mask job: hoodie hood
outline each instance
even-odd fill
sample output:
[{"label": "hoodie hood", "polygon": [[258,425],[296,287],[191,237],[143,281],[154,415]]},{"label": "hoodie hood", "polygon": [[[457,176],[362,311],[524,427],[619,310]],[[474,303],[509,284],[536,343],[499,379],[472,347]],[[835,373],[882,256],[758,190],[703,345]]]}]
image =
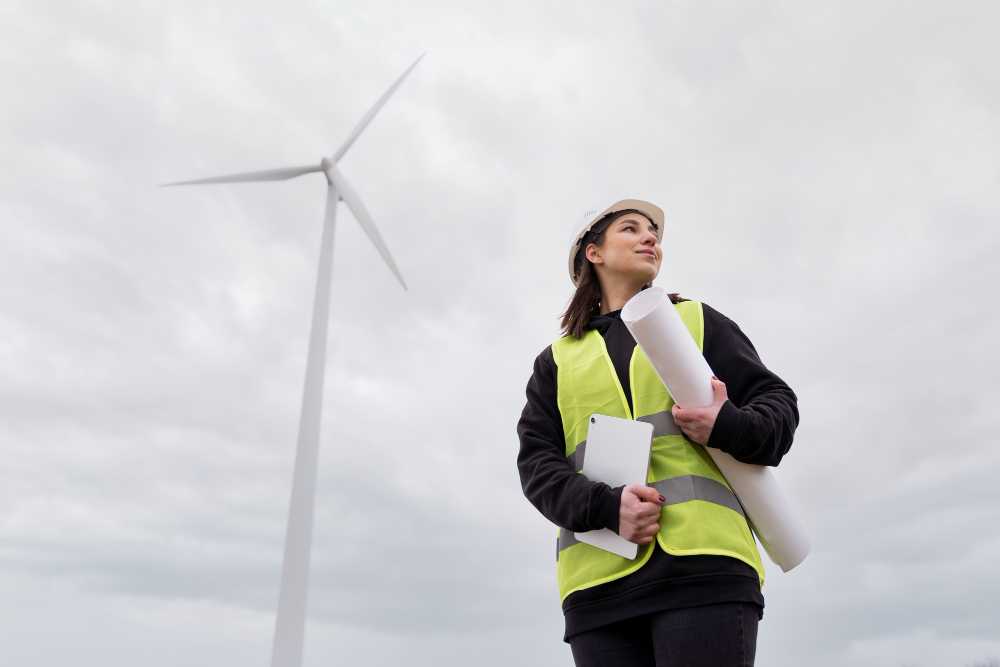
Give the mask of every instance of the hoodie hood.
[{"label": "hoodie hood", "polygon": [[596,329],[605,338],[608,331],[617,322],[624,327],[624,323],[621,320],[621,309],[604,314],[592,316],[586,326],[586,330]]}]

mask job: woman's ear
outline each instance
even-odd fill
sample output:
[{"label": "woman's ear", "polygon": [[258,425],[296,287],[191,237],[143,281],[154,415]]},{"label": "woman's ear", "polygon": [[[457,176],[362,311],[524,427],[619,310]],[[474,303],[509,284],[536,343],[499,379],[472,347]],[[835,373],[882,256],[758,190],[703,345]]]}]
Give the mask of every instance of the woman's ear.
[{"label": "woman's ear", "polygon": [[585,251],[585,256],[591,263],[596,264],[602,264],[603,260],[599,248],[593,243],[588,245]]}]

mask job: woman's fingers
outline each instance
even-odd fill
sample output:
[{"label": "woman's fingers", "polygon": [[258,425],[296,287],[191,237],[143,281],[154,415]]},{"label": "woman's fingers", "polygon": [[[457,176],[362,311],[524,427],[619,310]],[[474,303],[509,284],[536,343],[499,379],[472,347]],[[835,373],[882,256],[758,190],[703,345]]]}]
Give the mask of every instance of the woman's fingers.
[{"label": "woman's fingers", "polygon": [[645,501],[654,503],[661,502],[659,492],[652,488],[644,485],[637,484],[626,486],[624,490]]},{"label": "woman's fingers", "polygon": [[630,509],[631,519],[639,524],[646,525],[658,519],[661,509],[659,504],[648,502],[635,503]]},{"label": "woman's fingers", "polygon": [[682,425],[691,424],[699,421],[705,418],[705,409],[685,409],[675,406],[672,411],[675,423]]},{"label": "woman's fingers", "polygon": [[647,529],[651,526],[657,523],[660,514],[658,506],[652,506],[655,508],[652,512],[648,509],[644,509],[637,513],[635,520],[636,524],[643,530]]},{"label": "woman's fingers", "polygon": [[639,484],[626,486],[622,495],[620,534],[626,539],[637,544],[649,544],[659,530],[660,503],[664,502],[665,498],[654,488]]},{"label": "woman's fingers", "polygon": [[648,521],[654,521],[660,516],[661,506],[651,503],[643,503],[643,507],[641,508],[639,516]]},{"label": "woman's fingers", "polygon": [[659,532],[659,524],[655,522],[643,527],[637,527],[632,530],[625,530],[620,534],[627,540],[639,544],[646,544],[652,541],[653,537]]},{"label": "woman's fingers", "polygon": [[712,384],[715,396],[715,403],[720,405],[728,399],[726,385],[717,378],[713,376],[712,380]]},{"label": "woman's fingers", "polygon": [[629,510],[637,517],[657,517],[661,509],[660,505],[665,499],[658,491],[650,487],[642,485],[630,485],[624,489],[630,494],[624,498]]},{"label": "woman's fingers", "polygon": [[644,527],[638,527],[632,531],[627,531],[621,535],[629,541],[638,544],[647,544],[651,542],[659,530],[659,524],[654,522]]}]

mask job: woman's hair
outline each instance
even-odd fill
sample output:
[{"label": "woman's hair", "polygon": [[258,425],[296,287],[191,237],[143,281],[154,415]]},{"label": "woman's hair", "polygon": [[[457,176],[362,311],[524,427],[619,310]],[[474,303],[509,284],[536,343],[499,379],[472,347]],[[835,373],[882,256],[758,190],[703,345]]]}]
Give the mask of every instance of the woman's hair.
[{"label": "woman's hair", "polygon": [[[564,335],[582,338],[591,317],[600,313],[600,299],[601,291],[597,273],[593,265],[586,256],[586,248],[591,244],[601,247],[605,241],[607,229],[614,220],[628,213],[637,213],[649,218],[639,210],[630,210],[611,212],[593,226],[583,239],[574,262],[579,277],[577,288],[562,316],[561,328]],[[674,293],[668,295],[673,303],[689,300]],[[652,286],[651,282],[643,286],[643,290]]]}]

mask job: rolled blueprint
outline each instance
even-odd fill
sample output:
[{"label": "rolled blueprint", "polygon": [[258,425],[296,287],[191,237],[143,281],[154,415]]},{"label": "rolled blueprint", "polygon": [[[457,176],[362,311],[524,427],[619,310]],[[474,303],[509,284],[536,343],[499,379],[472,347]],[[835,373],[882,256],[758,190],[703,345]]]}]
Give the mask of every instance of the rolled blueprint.
[{"label": "rolled blueprint", "polygon": [[[694,408],[710,406],[714,401],[714,391],[711,384],[712,371],[667,294],[661,288],[650,288],[639,293],[624,305],[621,317],[675,402],[682,407]],[[744,508],[751,527],[771,560],[787,572],[803,561],[810,551],[810,541],[803,525],[768,467],[743,463],[717,448],[705,447]]]}]

